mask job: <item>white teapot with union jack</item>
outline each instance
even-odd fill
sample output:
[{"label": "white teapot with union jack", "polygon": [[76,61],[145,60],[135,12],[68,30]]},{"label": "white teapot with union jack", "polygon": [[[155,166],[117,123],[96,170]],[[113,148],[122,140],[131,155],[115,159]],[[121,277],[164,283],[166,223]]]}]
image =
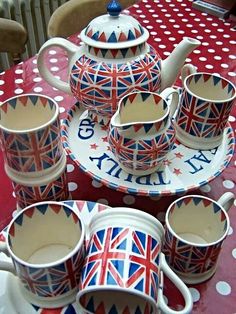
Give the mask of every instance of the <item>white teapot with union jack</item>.
[{"label": "white teapot with union jack", "polygon": [[[79,102],[87,109],[94,120],[104,124],[109,121],[111,117],[116,111],[119,100],[127,94],[136,91],[160,92],[174,83],[184,63],[186,58],[200,43],[198,40],[187,37],[182,40],[168,57],[163,61],[158,53],[152,46],[147,43],[149,37],[149,33],[137,20],[130,16],[121,13],[121,7],[118,1],[112,0],[107,7],[107,14],[98,17],[92,20],[86,28],[82,31],[80,36],[83,44],[79,47],[68,40],[61,38],[53,38],[48,40],[41,48],[38,55],[38,68],[41,75],[49,84],[69,94],[74,95]],[[47,51],[56,47],[63,48],[67,54],[69,62],[69,67],[68,71],[69,75],[67,83],[55,77],[50,71],[45,60]]]}]

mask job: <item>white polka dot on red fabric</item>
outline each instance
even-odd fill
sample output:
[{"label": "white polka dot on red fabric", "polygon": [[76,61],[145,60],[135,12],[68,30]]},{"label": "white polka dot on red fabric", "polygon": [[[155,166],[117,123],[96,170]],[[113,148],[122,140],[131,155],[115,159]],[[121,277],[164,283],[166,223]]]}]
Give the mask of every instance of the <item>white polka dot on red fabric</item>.
[{"label": "white polka dot on red fabric", "polygon": [[4,93],[4,92],[0,90],[0,95],[3,95]]},{"label": "white polka dot on red fabric", "polygon": [[43,91],[43,88],[41,87],[36,87],[32,90],[34,90],[34,92],[39,93]]},{"label": "white polka dot on red fabric", "polygon": [[235,122],[236,121],[236,117],[231,115],[229,117],[229,122]]},{"label": "white polka dot on red fabric", "polygon": [[127,195],[123,197],[123,202],[128,205],[134,204],[135,202],[135,197],[131,195]]},{"label": "white polka dot on red fabric", "polygon": [[39,72],[38,68],[34,68],[33,71],[33,73],[39,73]]},{"label": "white polka dot on red fabric", "polygon": [[232,250],[232,255],[236,260],[236,248]]},{"label": "white polka dot on red fabric", "polygon": [[40,77],[37,77],[33,78],[34,83],[35,82],[39,82],[42,81],[42,78]]},{"label": "white polka dot on red fabric", "polygon": [[219,294],[226,296],[230,294],[231,292],[231,287],[227,282],[223,281],[219,281],[216,285],[216,289]]},{"label": "white polka dot on red fabric", "polygon": [[105,205],[108,205],[109,203],[107,199],[101,198],[103,199],[98,199],[97,202]]},{"label": "white polka dot on red fabric", "polygon": [[78,187],[77,183],[73,182],[69,182],[68,185],[69,192],[70,191],[75,191]]},{"label": "white polka dot on red fabric", "polygon": [[15,82],[16,84],[20,84],[23,83],[23,79],[16,79]]},{"label": "white polka dot on red fabric", "polygon": [[64,107],[59,107],[59,109],[60,113],[64,113],[66,111]]},{"label": "white polka dot on red fabric", "polygon": [[233,189],[235,185],[233,181],[229,180],[224,180],[223,182],[223,186],[228,189]]},{"label": "white polka dot on red fabric", "polygon": [[59,67],[53,66],[55,67],[51,67],[50,70],[53,72],[55,72],[59,70]]},{"label": "white polka dot on red fabric", "polygon": [[75,168],[73,164],[67,164],[67,172],[69,173],[73,172]]},{"label": "white polka dot on red fabric", "polygon": [[196,302],[200,300],[200,293],[196,288],[192,288],[190,287],[189,289],[193,299],[193,302]]},{"label": "white polka dot on red fabric", "polygon": [[206,184],[201,187],[200,188],[201,191],[207,193],[211,191],[211,186],[208,184]]},{"label": "white polka dot on red fabric", "polygon": [[228,232],[228,234],[229,236],[233,234],[233,229],[230,225]]},{"label": "white polka dot on red fabric", "polygon": [[59,102],[63,100],[64,98],[65,97],[58,95],[60,96],[55,96],[54,99],[55,101]]},{"label": "white polka dot on red fabric", "polygon": [[1,80],[0,81],[0,85],[4,85],[5,83],[5,81]]},{"label": "white polka dot on red fabric", "polygon": [[92,186],[96,188],[101,188],[103,186],[102,183],[94,179],[92,181]]},{"label": "white polka dot on red fabric", "polygon": [[19,94],[23,93],[23,90],[19,88],[20,89],[16,89],[14,92],[15,94]]},{"label": "white polka dot on red fabric", "polygon": [[228,72],[228,75],[232,77],[235,77],[236,76],[236,72]]}]

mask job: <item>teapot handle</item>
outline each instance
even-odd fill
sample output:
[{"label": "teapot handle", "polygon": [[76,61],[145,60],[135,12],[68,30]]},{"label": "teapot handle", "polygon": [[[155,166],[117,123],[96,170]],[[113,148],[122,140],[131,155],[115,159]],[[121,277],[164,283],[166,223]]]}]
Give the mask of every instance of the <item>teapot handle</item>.
[{"label": "teapot handle", "polygon": [[47,51],[51,48],[59,47],[64,49],[66,52],[68,56],[69,62],[71,59],[75,54],[78,50],[78,46],[74,44],[63,38],[59,38],[55,37],[55,38],[50,39],[46,42],[43,45],[40,49],[38,55],[37,59],[37,63],[40,74],[44,80],[45,80],[51,85],[63,91],[68,94],[72,94],[69,83],[61,80],[55,77],[49,70],[46,62],[45,61],[45,56]]},{"label": "teapot handle", "polygon": [[183,83],[185,79],[188,75],[193,74],[197,72],[197,68],[194,65],[190,64],[185,64],[182,68],[181,72],[181,76],[182,82]]}]

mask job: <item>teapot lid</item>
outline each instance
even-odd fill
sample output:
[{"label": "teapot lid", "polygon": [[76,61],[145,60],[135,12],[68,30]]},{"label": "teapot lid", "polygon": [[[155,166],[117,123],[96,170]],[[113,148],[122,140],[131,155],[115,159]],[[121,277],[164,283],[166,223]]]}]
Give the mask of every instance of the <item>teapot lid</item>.
[{"label": "teapot lid", "polygon": [[149,37],[149,33],[137,20],[130,16],[122,14],[120,14],[121,10],[121,6],[117,0],[111,0],[107,7],[108,14],[97,17],[91,21],[87,27],[81,32],[81,40],[85,43],[93,47],[108,49],[115,49],[126,48],[138,45],[146,41]]}]

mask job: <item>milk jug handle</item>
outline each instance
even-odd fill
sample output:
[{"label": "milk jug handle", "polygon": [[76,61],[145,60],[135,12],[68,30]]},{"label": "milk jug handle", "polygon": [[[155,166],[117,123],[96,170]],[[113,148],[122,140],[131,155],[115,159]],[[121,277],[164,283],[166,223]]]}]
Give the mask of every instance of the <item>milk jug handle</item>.
[{"label": "milk jug handle", "polygon": [[47,64],[45,61],[46,53],[49,49],[57,47],[59,47],[65,50],[68,56],[68,60],[70,61],[70,60],[74,54],[78,51],[78,47],[74,44],[63,38],[59,38],[55,37],[55,38],[50,39],[46,42],[43,45],[40,49],[38,55],[37,60],[37,64],[40,71],[40,74],[44,80],[45,80],[51,85],[63,91],[68,94],[72,94],[69,83],[61,80],[57,78],[50,72]]},{"label": "milk jug handle", "polygon": [[191,64],[185,64],[182,68],[181,70],[181,74],[182,84],[188,75],[193,74],[197,72],[197,68]]},{"label": "milk jug handle", "polygon": [[[165,259],[165,257],[163,253],[161,253],[160,258],[160,263],[161,273],[160,271],[161,279],[161,283],[158,290],[158,306],[163,313],[174,314],[190,314],[193,306],[193,302],[191,294],[188,288],[183,282],[171,269],[168,265]],[[178,311],[176,311],[170,308],[165,302],[163,294],[163,277],[162,270],[164,273],[173,283],[179,290],[184,298],[185,304],[184,308]]]},{"label": "milk jug handle", "polygon": [[235,197],[235,195],[231,192],[225,192],[218,200],[217,202],[227,211],[231,208],[234,203]]},{"label": "milk jug handle", "polygon": [[[9,261],[4,261],[0,260],[0,270],[2,271],[6,271],[10,272],[15,275],[16,274],[14,266],[11,260]],[[3,253],[9,257],[9,253],[8,252],[6,243],[2,242],[0,242],[0,253]]]},{"label": "milk jug handle", "polygon": [[178,90],[174,88],[170,87],[167,88],[161,92],[160,96],[162,97],[166,100],[168,100],[168,98],[171,94],[172,95],[171,102],[169,105],[170,114],[170,118],[172,118],[176,110],[179,103],[179,100],[180,96]]}]

